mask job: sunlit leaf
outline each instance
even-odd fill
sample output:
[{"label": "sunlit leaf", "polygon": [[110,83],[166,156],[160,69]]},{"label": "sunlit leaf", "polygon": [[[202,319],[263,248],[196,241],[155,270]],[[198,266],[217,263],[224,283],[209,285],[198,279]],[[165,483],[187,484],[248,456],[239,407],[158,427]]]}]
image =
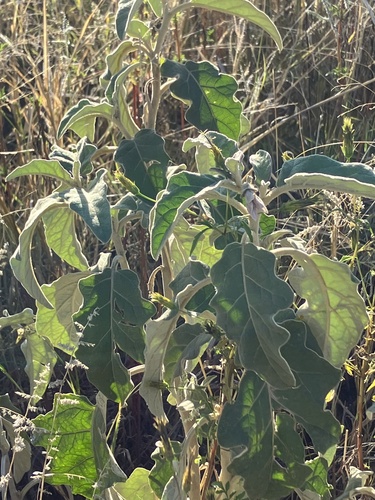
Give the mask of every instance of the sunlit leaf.
[{"label": "sunlit leaf", "polygon": [[43,216],[43,222],[45,226],[45,233],[47,242],[50,248],[62,259],[70,265],[80,270],[84,270],[88,268],[88,262],[82,251],[82,247],[78,240],[76,233],[74,214],[68,207],[59,207],[59,208],[47,211]]},{"label": "sunlit leaf", "polygon": [[357,289],[357,284],[354,280],[349,268],[345,264],[333,261],[324,256],[317,254],[310,255],[300,252],[290,252],[301,267],[293,269],[289,275],[290,282],[298,294],[306,300],[299,308],[297,316],[307,323],[316,338],[325,358],[336,367],[341,367],[349,354],[350,350],[354,347],[368,321],[365,305]]},{"label": "sunlit leaf", "polygon": [[15,169],[6,177],[6,182],[25,175],[42,175],[56,179],[65,183],[73,185],[73,179],[57,160],[40,160],[36,159],[26,164]]},{"label": "sunlit leaf", "polygon": [[185,102],[189,102],[190,106],[186,114],[186,120],[202,131],[207,130],[220,132],[235,140],[239,137],[241,128],[240,119],[242,111],[242,105],[234,96],[238,87],[234,78],[228,75],[220,74],[217,68],[207,61],[197,63],[190,60],[183,64],[168,59],[161,67],[162,76],[178,79],[170,86],[171,92],[178,98]]},{"label": "sunlit leaf", "polygon": [[82,99],[78,104],[69,109],[69,110],[62,119],[58,129],[57,135],[59,139],[68,129],[73,130],[80,138],[87,136],[90,141],[94,141],[96,119],[99,117],[104,117],[111,122],[112,118],[113,108],[108,102],[97,103],[93,103],[87,99]]},{"label": "sunlit leaf", "polygon": [[71,487],[74,494],[79,494],[89,499],[93,498],[94,486],[98,478],[93,455],[91,430],[94,407],[86,397],[69,394],[59,394],[55,394],[53,410],[44,415],[39,415],[34,419],[34,423],[37,428],[33,438],[33,444],[44,447],[51,458],[48,473],[43,472],[44,480],[48,483],[54,485],[67,485]]}]

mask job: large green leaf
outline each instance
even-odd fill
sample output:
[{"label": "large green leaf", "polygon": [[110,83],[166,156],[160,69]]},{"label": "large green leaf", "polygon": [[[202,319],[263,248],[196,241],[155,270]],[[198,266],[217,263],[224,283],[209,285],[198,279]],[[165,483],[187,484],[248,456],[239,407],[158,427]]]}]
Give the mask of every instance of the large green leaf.
[{"label": "large green leaf", "polygon": [[134,500],[158,500],[159,497],[157,497],[150,485],[149,478],[150,471],[141,467],[137,467],[130,475],[126,482],[117,484],[113,486],[113,490],[120,496],[115,497],[111,495],[110,500],[116,500],[118,499],[125,500],[129,499]]},{"label": "large green leaf", "polygon": [[113,75],[117,74],[121,70],[123,66],[123,61],[127,55],[138,50],[137,45],[132,41],[127,40],[122,42],[116,47],[114,51],[109,54],[106,58],[106,63],[107,65],[105,73],[101,76],[101,84],[106,87],[108,83]]},{"label": "large green leaf", "polygon": [[51,305],[44,295],[36,278],[31,259],[31,249],[32,239],[37,225],[41,218],[50,210],[66,206],[65,203],[57,198],[55,194],[37,201],[36,205],[32,210],[20,236],[18,246],[10,259],[10,264],[14,274],[21,283],[28,293],[46,307],[51,308]]},{"label": "large green leaf", "polygon": [[64,183],[72,185],[74,184],[72,177],[69,174],[57,160],[38,160],[36,159],[22,166],[18,167],[14,170],[6,177],[6,182],[25,175],[42,175],[54,178]]},{"label": "large green leaf", "polygon": [[296,387],[282,390],[273,389],[272,396],[278,404],[293,414],[296,419],[305,429],[312,439],[315,449],[324,455],[328,461],[332,460],[341,431],[339,424],[330,411],[323,411],[325,404],[325,398],[329,391],[339,382],[341,373],[339,369],[335,368],[327,361],[312,350],[306,347],[306,338],[307,332],[304,323],[300,321],[290,320],[282,324],[290,333],[290,340],[282,349],[282,353],[290,366],[296,379]]},{"label": "large green leaf", "polygon": [[115,351],[117,345],[136,361],[142,361],[145,346],[143,326],[146,321],[154,315],[156,310],[153,304],[141,296],[138,277],[133,271],[125,270],[105,269],[102,273],[90,276],[80,282],[80,289],[85,301],[81,310],[75,315],[74,319],[84,326],[82,339],[76,354],[78,359],[89,367],[87,378],[110,399],[123,401],[132,387],[126,370]]},{"label": "large green leaf", "polygon": [[105,243],[109,241],[112,233],[112,229],[110,211],[110,206],[107,197],[107,185],[104,180],[106,173],[106,169],[99,169],[95,177],[86,188],[74,188],[54,194],[69,204],[69,208],[80,215],[98,239]]},{"label": "large green leaf", "polygon": [[88,268],[88,262],[82,251],[82,248],[79,242],[76,234],[74,214],[68,207],[59,207],[45,212],[43,216],[43,221],[45,228],[46,239],[49,246],[58,256],[70,265],[82,271]]},{"label": "large green leaf", "polygon": [[240,360],[247,369],[255,370],[274,386],[279,387],[289,387],[295,385],[295,379],[286,360],[280,350],[286,343],[290,336],[289,332],[275,321],[274,317],[278,311],[288,308],[293,300],[293,293],[289,286],[275,274],[275,258],[271,253],[250,243],[246,244],[232,243],[226,247],[220,260],[212,267],[211,272],[212,283],[218,291],[210,304],[217,310],[217,321],[219,326],[223,328],[229,337],[241,345],[239,352]]},{"label": "large green leaf", "polygon": [[234,78],[228,75],[220,74],[217,68],[207,61],[197,63],[190,60],[183,64],[167,59],[161,67],[162,76],[178,79],[170,85],[171,92],[178,98],[191,104],[186,114],[186,120],[202,131],[207,130],[219,132],[237,141],[241,130],[240,118],[242,111],[242,105],[234,96],[238,87]]},{"label": "large green leaf", "polygon": [[120,0],[118,6],[115,23],[116,23],[116,31],[119,38],[123,40],[126,34],[129,23],[142,4],[144,0]]},{"label": "large green leaf", "polygon": [[79,309],[82,304],[82,295],[79,289],[78,284],[80,280],[90,275],[92,271],[85,271],[87,272],[71,273],[62,276],[50,284],[42,285],[42,290],[49,303],[53,306],[53,310],[38,302],[37,301],[36,329],[39,334],[48,338],[52,345],[72,355],[78,344],[79,336],[73,320],[73,316]]},{"label": "large green leaf", "polygon": [[31,404],[34,405],[42,398],[48,386],[55,364],[57,360],[57,356],[50,342],[46,339],[36,333],[29,333],[21,345],[21,349],[25,357],[26,361],[25,371],[28,376],[30,384],[30,388]]},{"label": "large green leaf", "polygon": [[173,263],[173,269],[174,275],[177,275],[189,261],[192,258],[200,261],[210,266],[217,262],[222,255],[222,251],[217,249],[213,244],[212,237],[215,231],[203,225],[191,225],[183,218],[181,218],[175,226],[170,241],[170,252]]},{"label": "large green leaf", "polygon": [[213,190],[220,184],[221,180],[217,177],[206,175],[201,175],[184,171],[170,177],[166,188],[158,198],[156,204],[152,210],[150,216],[150,223],[151,253],[156,260],[164,244],[171,234],[180,216],[187,208],[201,197],[204,197],[208,191]]},{"label": "large green leaf", "polygon": [[36,428],[33,439],[33,444],[44,447],[51,458],[48,474],[43,473],[44,479],[47,483],[54,485],[67,485],[71,487],[74,494],[78,494],[91,499],[94,493],[94,485],[98,479],[93,455],[91,429],[94,407],[86,397],[69,394],[59,394],[55,394],[53,409],[46,414],[37,416],[34,420]]},{"label": "large green leaf", "polygon": [[347,358],[350,351],[355,345],[368,321],[365,304],[358,292],[356,283],[347,265],[331,260],[324,256],[317,254],[308,255],[302,252],[292,251],[292,255],[301,267],[296,268],[289,273],[289,277],[291,284],[298,294],[306,300],[299,308],[297,316],[308,324],[317,340],[325,358],[336,367],[341,367]]},{"label": "large green leaf", "polygon": [[115,154],[115,161],[121,164],[124,169],[126,176],[132,180],[138,187],[143,194],[155,200],[158,191],[165,188],[166,184],[166,174],[169,157],[166,153],[164,147],[164,140],[151,129],[142,129],[135,135],[134,139],[128,140],[122,140]]},{"label": "large green leaf", "polygon": [[257,25],[267,32],[274,40],[280,50],[282,49],[283,45],[282,39],[276,27],[269,17],[265,13],[260,10],[248,0],[223,0],[219,3],[215,0],[191,0],[188,3],[195,7],[200,7],[217,11],[227,14],[241,17]]},{"label": "large green leaf", "polygon": [[375,171],[370,167],[360,163],[342,163],[332,159],[323,155],[311,155],[306,157],[295,158],[284,163],[280,171],[277,183],[280,188],[285,185],[291,189],[326,189],[330,190],[350,193],[356,195],[375,199]]},{"label": "large green leaf", "polygon": [[82,99],[79,103],[71,108],[62,119],[58,129],[57,135],[59,139],[68,129],[73,130],[80,138],[87,136],[90,141],[94,141],[96,119],[99,117],[105,117],[108,121],[112,121],[113,107],[107,102],[97,103],[93,103],[87,99]]},{"label": "large green leaf", "polygon": [[323,457],[319,456],[314,459],[306,462],[306,465],[311,471],[310,475],[305,483],[301,489],[303,491],[297,491],[299,497],[303,500],[307,500],[317,498],[316,496],[311,496],[311,494],[316,494],[320,495],[319,499],[326,500],[330,500],[331,497],[329,484],[327,483],[328,463]]},{"label": "large green leaf", "polygon": [[271,477],[273,461],[273,448],[274,442],[273,419],[270,397],[267,383],[263,381],[253,372],[245,372],[241,381],[236,401],[232,404],[225,404],[219,422],[217,434],[219,443],[223,448],[235,450],[233,459],[228,468],[231,473],[244,478],[244,487],[250,499],[264,498],[264,494],[267,490]]}]

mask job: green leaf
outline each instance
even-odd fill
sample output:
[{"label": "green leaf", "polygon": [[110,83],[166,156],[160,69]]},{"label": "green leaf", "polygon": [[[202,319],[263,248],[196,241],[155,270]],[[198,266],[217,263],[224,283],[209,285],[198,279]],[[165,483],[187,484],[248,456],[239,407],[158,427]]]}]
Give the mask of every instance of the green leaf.
[{"label": "green leaf", "polygon": [[190,225],[183,217],[178,222],[174,227],[170,242],[170,251],[173,262],[173,271],[176,276],[189,261],[191,257],[200,261],[209,266],[211,266],[218,261],[222,254],[222,251],[215,248],[211,237],[218,234],[214,230],[202,225]]},{"label": "green leaf", "polygon": [[190,60],[183,64],[167,59],[161,67],[161,73],[163,77],[178,78],[171,85],[170,90],[178,99],[191,103],[186,115],[186,120],[202,131],[207,130],[219,132],[237,141],[240,134],[241,126],[240,119],[242,111],[242,105],[234,96],[238,87],[234,78],[228,75],[220,74],[217,68],[207,61],[197,63]]},{"label": "green leaf", "polygon": [[263,498],[271,478],[273,459],[273,421],[271,403],[267,383],[263,381],[253,372],[246,371],[241,380],[236,401],[232,404],[225,404],[219,422],[217,434],[220,446],[233,451],[234,457],[228,467],[229,472],[244,478],[244,487],[250,499],[256,499]]},{"label": "green leaf", "polygon": [[282,353],[290,366],[296,379],[296,387],[282,390],[274,389],[272,395],[276,402],[294,415],[296,419],[305,429],[312,439],[315,449],[324,455],[329,462],[333,459],[337,443],[341,433],[340,425],[329,410],[324,412],[325,398],[329,391],[339,382],[341,372],[312,350],[306,347],[306,329],[304,323],[300,321],[290,320],[282,324],[290,333],[290,340],[282,349]]},{"label": "green leaf", "polygon": [[360,163],[342,163],[332,159],[323,155],[309,155],[311,156],[296,158],[285,162],[281,168],[277,182],[277,186],[281,186],[286,185],[292,189],[326,189],[330,190],[350,193],[355,195],[367,197],[375,199],[375,174],[372,168]]},{"label": "green leaf", "polygon": [[42,290],[49,303],[53,306],[53,310],[38,302],[37,301],[36,330],[40,335],[47,337],[53,346],[58,348],[67,353],[72,354],[78,345],[79,335],[73,320],[73,316],[79,309],[82,303],[82,295],[79,289],[78,284],[80,280],[89,276],[92,271],[85,271],[87,272],[71,273],[62,276],[50,284],[42,285]]},{"label": "green leaf", "polygon": [[311,469],[304,464],[305,458],[305,449],[301,437],[295,429],[295,422],[287,413],[278,413],[276,419],[275,446],[275,455],[277,459],[273,464],[272,477],[265,496],[268,500],[278,500],[282,497],[286,497],[294,490],[304,484],[306,480],[311,474]]},{"label": "green leaf", "polygon": [[250,162],[253,167],[256,181],[260,184],[261,181],[267,182],[270,180],[272,172],[272,158],[270,154],[266,151],[262,150],[258,150],[255,154],[251,155],[249,159]]},{"label": "green leaf", "polygon": [[57,208],[66,206],[64,202],[60,201],[57,197],[57,193],[37,201],[36,205],[32,210],[20,236],[18,246],[10,259],[10,264],[15,276],[22,284],[28,293],[46,307],[51,309],[51,305],[45,297],[37,280],[34,271],[31,260],[31,245],[33,236],[37,225],[39,221],[49,210],[53,210]]},{"label": "green leaf", "polygon": [[30,388],[31,404],[34,405],[42,398],[47,388],[57,360],[57,356],[51,344],[44,338],[36,333],[28,333],[21,345],[21,349],[26,360],[25,372],[27,373],[30,384]]},{"label": "green leaf", "polygon": [[94,485],[98,479],[93,455],[91,430],[94,407],[86,397],[69,394],[63,394],[57,393],[54,398],[53,410],[44,415],[37,416],[33,421],[36,427],[32,443],[37,446],[43,446],[47,451],[48,455],[52,458],[49,467],[48,474],[43,473],[45,482],[54,485],[67,485],[71,487],[73,494],[78,494],[90,499],[94,496]]},{"label": "green leaf", "polygon": [[171,383],[175,377],[181,376],[184,371],[191,371],[194,367],[194,363],[190,363],[189,369],[185,369],[186,361],[196,360],[200,353],[203,346],[206,346],[208,342],[212,339],[211,335],[205,333],[204,327],[200,324],[195,324],[193,325],[185,323],[175,329],[170,339],[165,355],[165,378],[168,383]]},{"label": "green leaf", "polygon": [[[202,174],[208,174],[212,168],[219,168],[223,166],[218,164],[217,154],[220,155],[222,163],[224,163],[224,159],[232,157],[238,152],[238,147],[235,141],[217,132],[207,132],[201,134],[196,138],[188,138],[184,143],[182,149],[185,152],[189,151],[191,148],[196,147],[195,159],[198,172]],[[214,153],[213,148],[216,147],[216,156]]]},{"label": "green leaf", "polygon": [[123,40],[125,37],[129,23],[142,4],[144,0],[119,0],[118,8],[115,21],[117,34],[120,40]]},{"label": "green leaf", "polygon": [[255,24],[260,27],[270,35],[277,45],[278,49],[281,50],[283,46],[282,39],[279,32],[274,24],[268,16],[254,5],[248,0],[222,0],[219,5],[216,0],[190,0],[190,4],[194,7],[200,7],[217,11],[227,14],[241,17]]},{"label": "green leaf", "polygon": [[180,216],[187,208],[210,190],[214,190],[218,186],[221,181],[217,177],[206,175],[201,175],[184,171],[170,177],[166,188],[158,199],[150,214],[151,242],[151,253],[155,260],[157,259],[164,244],[171,234]]},{"label": "green leaf", "polygon": [[316,254],[307,255],[303,252],[291,251],[292,255],[301,267],[296,268],[289,273],[290,283],[299,295],[306,300],[299,308],[296,316],[308,324],[317,340],[325,358],[336,367],[341,367],[347,358],[350,351],[355,345],[368,321],[365,304],[358,292],[357,286],[347,265],[331,260],[324,256]]},{"label": "green leaf", "polygon": [[84,137],[78,142],[77,146],[76,157],[80,164],[80,175],[86,176],[92,172],[93,168],[91,161],[92,157],[95,153],[97,151],[97,147],[95,145],[88,143],[87,137]]},{"label": "green leaf", "polygon": [[239,353],[240,359],[246,369],[255,370],[274,386],[287,387],[295,385],[295,380],[288,364],[280,350],[282,346],[286,344],[290,336],[289,332],[275,321],[274,317],[278,311],[288,308],[293,300],[293,292],[287,284],[275,275],[275,258],[271,253],[252,244],[232,243],[226,247],[220,260],[212,267],[211,272],[212,283],[218,291],[210,304],[217,310],[217,324],[226,331],[228,337],[240,344]]},{"label": "green leaf", "polygon": [[170,441],[171,449],[168,454],[162,447],[157,447],[155,451],[151,454],[151,458],[154,460],[155,464],[151,470],[149,476],[150,485],[158,498],[162,498],[165,487],[170,479],[174,476],[175,472],[173,461],[178,463],[181,451],[181,443],[174,441]]},{"label": "green leaf", "polygon": [[97,482],[97,487],[95,491],[97,496],[102,495],[104,490],[121,481],[125,481],[127,479],[125,474],[121,469],[114,457],[108,445],[106,437],[107,431],[107,399],[100,391],[96,398],[96,406],[93,414],[92,427],[92,445],[95,463],[98,476],[101,480]]},{"label": "green leaf", "polygon": [[276,220],[275,216],[271,215],[268,215],[264,213],[261,213],[260,215],[259,222],[259,226],[261,231],[261,235],[262,237],[263,238],[273,233],[276,227]]},{"label": "green leaf", "polygon": [[123,41],[116,47],[114,51],[109,54],[106,58],[106,63],[107,65],[105,73],[101,77],[101,85],[106,87],[108,83],[113,75],[117,74],[123,67],[123,61],[130,53],[134,52],[139,49],[136,44],[132,41]]},{"label": "green leaf", "polygon": [[164,141],[154,130],[148,129],[141,129],[132,140],[122,140],[115,154],[114,160],[122,166],[127,177],[131,179],[135,183],[142,193],[150,198],[155,199],[158,191],[165,188],[166,184],[166,174],[167,168],[170,158],[166,153],[164,147]]},{"label": "green leaf", "polygon": [[207,279],[209,274],[209,267],[203,263],[199,261],[189,261],[187,264],[176,277],[175,279],[171,281],[169,285],[170,289],[174,292],[174,296],[185,289],[189,285],[194,285],[202,281]]},{"label": "green leaf", "polygon": [[131,474],[125,483],[115,484],[114,489],[123,499],[140,500],[156,500],[158,499],[150,485],[149,478],[150,471],[141,467],[137,467]]},{"label": "green leaf", "polygon": [[163,13],[163,1],[161,0],[148,0],[148,2],[155,15],[156,16],[160,18],[162,17]]},{"label": "green leaf", "polygon": [[113,108],[108,102],[97,103],[93,103],[87,99],[83,99],[69,110],[62,119],[58,129],[57,136],[59,138],[69,129],[73,130],[80,138],[87,136],[90,141],[94,141],[96,119],[99,117],[104,117],[110,121],[112,120]]},{"label": "green leaf", "polygon": [[70,265],[82,271],[88,268],[88,262],[82,251],[82,248],[76,235],[74,213],[67,207],[58,207],[60,208],[50,210],[44,213],[43,217],[43,221],[45,228],[46,239],[49,246],[58,256]]},{"label": "green leaf", "polygon": [[77,358],[89,367],[88,374],[90,381],[110,399],[123,401],[132,388],[127,372],[120,359],[114,352],[116,345],[138,362],[143,360],[143,352],[145,347],[143,326],[146,321],[154,315],[156,310],[153,304],[141,296],[138,277],[133,271],[125,270],[105,269],[102,273],[90,276],[80,282],[80,289],[85,301],[81,310],[73,318],[84,326],[83,337],[76,354]]},{"label": "green leaf", "polygon": [[14,170],[6,177],[6,182],[25,175],[42,175],[54,178],[62,182],[70,185],[74,185],[73,179],[60,163],[59,161],[55,160],[32,160],[32,161],[22,166],[18,167]]},{"label": "green leaf", "polygon": [[8,326],[12,326],[13,328],[17,328],[20,324],[29,325],[33,323],[35,319],[34,314],[31,308],[25,308],[24,310],[18,313],[12,315],[0,316],[0,329]]},{"label": "green leaf", "polygon": [[302,492],[306,492],[306,497],[298,491],[298,495],[302,499],[312,498],[307,496],[311,492],[319,495],[319,498],[323,500],[328,500],[331,498],[329,485],[327,482],[328,464],[326,460],[322,457],[317,457],[314,459],[306,462],[306,466],[310,469],[311,472],[309,477],[305,483],[301,488]]},{"label": "green leaf", "polygon": [[69,208],[81,216],[97,238],[104,243],[108,242],[111,237],[112,229],[109,203],[107,199],[107,185],[104,180],[106,173],[106,169],[101,169],[96,172],[95,178],[89,184],[86,189],[82,188],[73,188],[55,194],[69,204]]}]

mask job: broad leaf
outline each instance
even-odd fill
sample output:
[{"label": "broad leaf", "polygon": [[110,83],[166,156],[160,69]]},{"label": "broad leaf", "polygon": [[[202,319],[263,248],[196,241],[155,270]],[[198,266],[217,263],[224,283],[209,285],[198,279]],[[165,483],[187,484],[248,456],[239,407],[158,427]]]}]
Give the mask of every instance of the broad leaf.
[{"label": "broad leaf", "polygon": [[286,343],[290,336],[289,332],[275,321],[274,317],[278,311],[288,308],[293,300],[293,293],[289,286],[275,274],[275,258],[271,253],[252,244],[232,243],[226,247],[220,260],[212,267],[211,272],[212,283],[218,291],[210,304],[217,310],[217,321],[219,326],[223,328],[229,337],[241,345],[239,352],[240,359],[246,369],[255,370],[274,386],[279,387],[289,387],[295,385],[295,380],[288,364],[280,350]]},{"label": "broad leaf", "polygon": [[170,479],[175,475],[175,470],[173,462],[178,463],[181,450],[181,443],[174,441],[170,441],[171,449],[167,452],[161,447],[157,447],[151,456],[155,463],[149,474],[149,479],[151,487],[156,494],[158,498],[162,498],[165,487]]},{"label": "broad leaf", "polygon": [[310,469],[311,472],[309,477],[301,489],[302,491],[297,491],[299,497],[303,500],[307,500],[312,497],[307,495],[312,493],[318,495],[319,495],[319,499],[326,500],[330,500],[331,497],[330,492],[330,488],[327,482],[328,464],[326,460],[322,457],[317,457],[314,459],[306,462],[306,466]]},{"label": "broad leaf", "polygon": [[6,182],[25,175],[42,175],[46,176],[51,177],[60,181],[67,184],[74,185],[73,179],[69,174],[66,169],[65,170],[58,160],[34,160],[22,166],[18,167],[14,170],[6,177]]},{"label": "broad leaf", "polygon": [[234,457],[228,468],[231,473],[244,478],[244,487],[250,499],[264,498],[264,494],[267,490],[271,477],[273,461],[273,447],[274,443],[273,432],[273,418],[270,397],[267,383],[263,381],[253,372],[245,372],[241,380],[239,390],[236,401],[232,404],[227,403],[224,407],[220,418],[217,432],[219,444],[224,448],[233,450]]},{"label": "broad leaf", "polygon": [[[133,471],[129,477],[126,482],[116,484],[113,488],[116,493],[119,494],[121,499],[142,500],[157,500],[158,498],[151,487],[149,480],[150,471],[141,467],[137,467]],[[111,500],[114,498],[111,495]]]},{"label": "broad leaf", "polygon": [[372,168],[360,163],[342,163],[332,159],[323,155],[309,155],[311,156],[296,158],[285,162],[281,168],[277,182],[278,187],[286,185],[292,189],[326,189],[330,190],[350,193],[355,195],[367,197],[375,199],[375,173]]},{"label": "broad leaf", "polygon": [[122,166],[127,177],[136,183],[142,194],[154,200],[158,191],[165,188],[166,184],[166,174],[169,157],[166,153],[164,147],[164,140],[151,129],[141,129],[132,140],[122,140],[116,152],[114,159]]},{"label": "broad leaf", "polygon": [[290,252],[301,267],[296,268],[289,273],[289,277],[291,284],[296,291],[305,301],[298,309],[297,317],[306,322],[316,338],[325,358],[336,367],[341,367],[347,358],[350,351],[355,345],[368,321],[365,304],[358,292],[356,283],[347,265],[331,260],[324,256],[317,254],[308,255],[302,252]]},{"label": "broad leaf", "polygon": [[[195,159],[198,172],[202,174],[208,174],[212,168],[222,168],[225,158],[233,157],[238,150],[238,146],[234,140],[230,139],[224,135],[217,132],[208,132],[204,134],[200,134],[197,138],[190,138],[185,141],[182,148],[184,152],[188,152],[191,148],[196,147]],[[221,164],[218,164],[218,156],[220,156]]]},{"label": "broad leaf", "polygon": [[42,304],[37,302],[36,329],[39,334],[47,337],[54,347],[56,347],[69,354],[72,354],[78,345],[79,335],[73,320],[73,316],[79,309],[82,304],[82,295],[79,289],[78,284],[80,280],[89,276],[92,271],[85,271],[87,272],[71,273],[62,276],[49,285],[42,285],[42,291],[49,302],[53,307],[53,309],[49,308]]},{"label": "broad leaf", "polygon": [[200,7],[217,11],[227,14],[241,17],[255,24],[260,27],[270,35],[277,45],[279,50],[281,50],[283,46],[282,39],[279,32],[274,24],[268,16],[254,5],[248,0],[223,0],[219,3],[215,0],[190,0],[189,4],[190,4],[194,7]]},{"label": "broad leaf", "polygon": [[120,43],[113,52],[110,53],[106,58],[106,63],[107,65],[105,73],[101,76],[101,85],[106,86],[110,80],[112,76],[118,73],[122,69],[123,65],[123,61],[130,53],[134,52],[139,49],[136,44],[132,41],[127,40]]},{"label": "broad leaf", "polygon": [[261,181],[267,182],[270,180],[272,172],[272,158],[270,154],[266,151],[262,150],[258,150],[255,154],[251,155],[249,159],[250,162],[253,167],[256,181],[260,184]]},{"label": "broad leaf", "polygon": [[110,206],[107,197],[107,185],[104,180],[106,173],[106,169],[99,169],[95,177],[86,188],[74,188],[58,193],[58,197],[62,199],[69,204],[69,208],[81,216],[92,231],[96,237],[104,243],[108,242],[112,233],[112,229],[110,213]]},{"label": "broad leaf", "polygon": [[74,214],[68,207],[59,207],[59,208],[47,211],[43,216],[43,221],[45,228],[46,239],[49,246],[58,256],[70,265],[82,271],[88,268],[88,262],[82,251],[82,248],[79,242],[76,234]]},{"label": "broad leaf", "polygon": [[200,261],[209,266],[211,266],[218,261],[222,254],[222,251],[215,248],[213,244],[212,237],[216,231],[203,225],[191,225],[182,217],[175,226],[170,241],[170,251],[173,262],[173,267],[174,275],[177,275],[189,261],[192,258]]},{"label": "broad leaf", "polygon": [[48,386],[55,364],[57,360],[57,356],[50,342],[36,333],[28,333],[21,345],[21,349],[25,357],[26,361],[25,371],[28,376],[30,384],[30,388],[31,404],[34,405],[42,398]]},{"label": "broad leaf", "polygon": [[129,23],[142,4],[144,0],[120,0],[118,6],[115,23],[116,23],[116,31],[118,36],[120,40],[123,40],[126,34]]},{"label": "broad leaf", "polygon": [[51,305],[44,295],[36,278],[32,264],[31,257],[31,245],[33,236],[37,225],[41,218],[50,210],[66,206],[65,203],[57,198],[55,194],[37,201],[36,205],[32,210],[19,239],[19,245],[10,259],[10,264],[15,276],[22,284],[28,293],[46,307],[50,308]]},{"label": "broad leaf", "polygon": [[150,228],[151,230],[151,252],[154,258],[157,259],[164,244],[171,234],[180,216],[189,206],[199,199],[205,196],[208,192],[213,190],[218,187],[221,181],[218,177],[207,175],[201,175],[184,171],[170,177],[166,188],[158,199],[156,204],[151,212]]},{"label": "broad leaf", "polygon": [[184,290],[188,285],[194,285],[202,281],[207,279],[209,274],[209,267],[202,262],[193,260],[188,262],[187,264],[176,277],[174,280],[170,282],[169,286],[174,293],[175,296],[180,292]]},{"label": "broad leaf", "polygon": [[207,61],[197,63],[190,60],[183,64],[168,59],[161,67],[162,76],[178,79],[171,84],[170,91],[178,98],[191,104],[186,114],[186,120],[202,131],[207,130],[219,132],[237,141],[241,130],[240,118],[242,111],[242,105],[234,96],[238,87],[234,78],[228,75],[220,74],[217,68]]},{"label": "broad leaf", "polygon": [[73,130],[80,138],[87,136],[90,141],[94,142],[96,118],[103,117],[110,121],[112,120],[113,108],[108,102],[97,103],[93,103],[87,99],[82,99],[78,104],[74,106],[66,113],[61,122],[58,129],[57,135],[59,139],[68,129]]},{"label": "broad leaf", "polygon": [[315,449],[325,456],[329,462],[333,459],[337,443],[341,432],[340,425],[329,410],[324,412],[325,398],[328,393],[340,380],[341,372],[312,350],[306,347],[306,327],[301,321],[290,320],[282,324],[290,333],[290,340],[282,349],[282,353],[290,366],[296,379],[296,387],[283,390],[273,389],[272,395],[276,402],[294,415],[296,419],[305,429],[312,439]]},{"label": "broad leaf", "polygon": [[75,316],[74,320],[84,325],[83,336],[76,354],[78,359],[89,367],[88,374],[90,381],[110,399],[123,401],[132,387],[125,368],[114,350],[119,347],[135,360],[142,361],[145,346],[143,326],[145,322],[155,314],[156,309],[152,303],[141,297],[138,277],[133,271],[125,270],[105,269],[103,273],[97,274],[80,281],[80,289],[84,299],[83,307]]},{"label": "broad leaf", "polygon": [[186,371],[192,371],[194,367],[194,363],[189,363],[189,367],[186,368],[187,361],[196,360],[201,352],[203,346],[207,346],[208,342],[212,339],[212,336],[206,333],[202,325],[198,324],[191,325],[185,323],[175,329],[170,339],[167,350],[165,354],[165,373],[164,375],[167,383],[171,383],[175,377],[179,377]]},{"label": "broad leaf", "polygon": [[161,16],[162,18],[163,10],[163,0],[148,0],[148,2],[155,15],[156,16],[160,18]]},{"label": "broad leaf", "polygon": [[55,394],[53,410],[44,415],[37,416],[34,420],[36,428],[33,439],[33,444],[37,446],[43,446],[51,458],[48,473],[43,472],[44,480],[48,483],[54,485],[67,485],[71,487],[73,494],[82,495],[86,498],[91,499],[94,491],[94,485],[99,478],[96,469],[93,455],[91,430],[94,407],[85,397],[69,394],[60,394]]}]

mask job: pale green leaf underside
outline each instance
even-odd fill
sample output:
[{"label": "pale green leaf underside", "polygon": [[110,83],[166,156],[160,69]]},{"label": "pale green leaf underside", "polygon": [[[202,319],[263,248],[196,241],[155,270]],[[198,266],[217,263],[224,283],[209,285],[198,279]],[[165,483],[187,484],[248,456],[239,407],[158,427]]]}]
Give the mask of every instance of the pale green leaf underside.
[{"label": "pale green leaf underside", "polygon": [[281,35],[274,24],[268,16],[249,1],[247,0],[221,0],[220,3],[216,0],[191,0],[190,4],[195,7],[200,7],[217,11],[241,17],[259,26],[271,36],[277,45],[278,49],[281,50],[283,46]]},{"label": "pale green leaf underside", "polygon": [[110,121],[112,118],[113,107],[107,102],[97,103],[92,103],[87,99],[83,99],[76,105],[71,108],[70,109],[63,118],[60,124],[57,135],[59,139],[68,129],[74,130],[80,138],[87,136],[90,141],[94,141],[95,131],[95,125],[97,117],[101,116],[105,117]]},{"label": "pale green leaf underside", "polygon": [[25,371],[28,376],[30,384],[30,388],[31,404],[36,404],[43,396],[48,386],[55,364],[57,360],[57,356],[51,344],[39,335],[36,333],[29,334],[21,345],[21,349],[25,357],[26,361]]},{"label": "pale green leaf underside", "polygon": [[2,316],[0,318],[0,329],[9,326],[11,326],[15,328],[21,324],[28,325],[34,323],[34,314],[31,308],[25,308],[24,310],[18,313],[12,315]]},{"label": "pale green leaf underside", "polygon": [[295,174],[284,181],[289,190],[306,189],[322,189],[341,192],[348,193],[358,196],[375,199],[375,185],[367,184],[354,179],[340,177],[336,177],[324,174],[303,173],[299,174]]},{"label": "pale green leaf underside", "polygon": [[47,242],[51,249],[62,259],[70,265],[82,271],[88,268],[88,262],[82,251],[82,248],[77,237],[75,227],[74,213],[67,207],[58,207],[60,208],[50,210],[43,215],[43,220],[45,227],[45,233]]},{"label": "pale green leaf underside", "polygon": [[112,487],[117,494],[121,495],[120,499],[121,498],[135,500],[157,500],[158,497],[156,496],[151,487],[148,478],[150,471],[144,468],[138,467],[133,471],[125,483],[118,483]]},{"label": "pale green leaf underside", "polygon": [[6,177],[6,182],[25,175],[42,175],[54,178],[65,183],[69,184],[73,184],[73,180],[69,173],[62,166],[57,160],[40,160],[36,159],[22,166],[18,167],[14,170]]},{"label": "pale green leaf underside", "polygon": [[31,212],[19,239],[19,245],[10,259],[10,263],[14,274],[31,296],[47,307],[51,308],[51,305],[45,297],[36,278],[31,259],[31,245],[34,232],[38,223],[42,216],[46,214],[48,210],[66,206],[62,200],[58,200],[55,195],[39,200]]},{"label": "pale green leaf underside", "polygon": [[72,317],[79,309],[83,301],[78,285],[80,280],[90,275],[92,271],[73,273],[62,276],[52,283],[47,285],[42,285],[42,290],[53,309],[48,308],[44,305],[37,302],[36,329],[38,333],[48,338],[52,345],[70,354],[74,351],[78,344],[79,336]]},{"label": "pale green leaf underside", "polygon": [[333,261],[324,256],[316,254],[308,255],[302,252],[290,252],[301,267],[291,271],[289,275],[290,282],[298,294],[307,301],[298,309],[298,316],[309,325],[321,348],[325,358],[337,367],[341,367],[349,353],[356,343],[368,320],[364,303],[357,290],[357,284],[353,281],[350,270],[345,264]]}]

